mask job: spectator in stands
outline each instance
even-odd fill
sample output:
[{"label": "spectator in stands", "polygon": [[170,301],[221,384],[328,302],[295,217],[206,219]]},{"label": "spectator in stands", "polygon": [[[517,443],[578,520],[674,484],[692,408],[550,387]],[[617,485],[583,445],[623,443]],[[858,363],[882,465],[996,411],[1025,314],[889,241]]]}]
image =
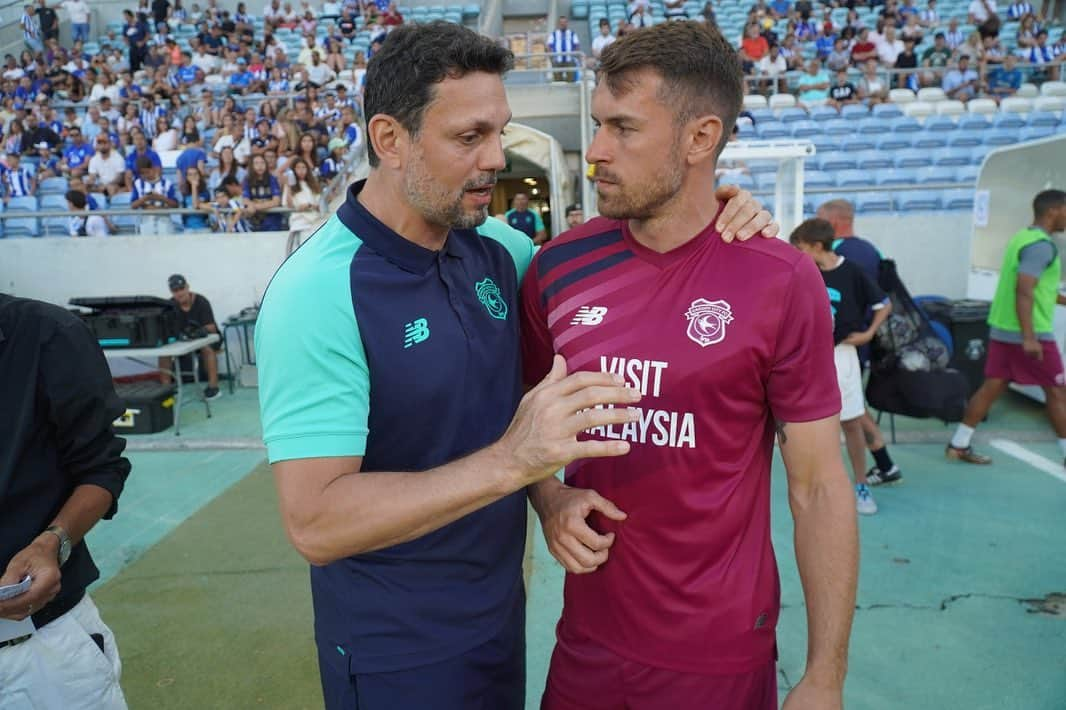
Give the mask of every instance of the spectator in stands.
[{"label": "spectator in stands", "polygon": [[71,237],[90,236],[108,236],[110,232],[107,222],[102,216],[92,214],[87,209],[87,199],[84,193],[74,190],[68,190],[65,195],[68,209],[73,215],[68,221],[68,233]]},{"label": "spectator in stands", "polygon": [[101,134],[94,139],[96,151],[89,161],[86,179],[86,184],[92,191],[104,193],[110,198],[119,193],[126,191],[125,177],[126,163],[120,154],[115,150],[109,137],[105,134]]},{"label": "spectator in stands", "polygon": [[956,49],[954,55],[957,60],[964,56],[968,57],[972,66],[978,66],[983,58],[984,53],[981,35],[977,32],[973,32],[968,36],[966,41]]},{"label": "spectator in stands", "polygon": [[262,14],[264,22],[264,29],[269,32],[273,32],[281,21],[283,13],[280,0],[271,0],[264,10]]},{"label": "spectator in stands", "polygon": [[687,19],[687,13],[684,6],[685,4],[684,0],[664,0],[664,13],[667,20],[683,20]]},{"label": "spectator in stands", "polygon": [[798,103],[805,108],[823,104],[828,100],[828,92],[831,82],[828,74],[821,66],[821,62],[816,58],[811,58],[807,64],[807,70],[796,82]]},{"label": "spectator in stands", "polygon": [[950,70],[943,79],[942,88],[949,98],[965,102],[975,96],[979,78],[977,72],[970,68],[969,56],[961,55],[958,60],[956,67]]},{"label": "spectator in stands", "polygon": [[215,143],[212,150],[213,157],[219,155],[223,149],[228,147],[233,149],[234,156],[238,163],[245,164],[251,153],[251,143],[244,135],[243,126],[232,118],[228,121],[229,128],[218,139]]},{"label": "spectator in stands", "polygon": [[138,129],[133,129],[131,133],[134,149],[126,157],[126,183],[128,191],[132,191],[135,180],[141,177],[140,172],[140,164],[141,158],[145,158],[161,170],[162,164],[159,155],[149,147],[145,133]]},{"label": "spectator in stands", "polygon": [[824,62],[833,51],[837,40],[837,35],[833,28],[831,21],[821,27],[815,40],[816,53],[819,59]]},{"label": "spectator in stands", "polygon": [[156,135],[153,141],[153,149],[158,153],[169,152],[175,150],[179,147],[179,132],[175,126],[171,125],[166,117],[161,116],[156,119]]},{"label": "spectator in stands", "polygon": [[836,72],[836,79],[833,85],[829,90],[828,104],[840,111],[844,105],[859,103],[860,99],[856,87],[849,80],[846,69],[841,69]]},{"label": "spectator in stands", "polygon": [[17,153],[13,153],[6,156],[7,165],[0,175],[2,179],[3,197],[4,205],[8,204],[11,198],[32,197],[36,194],[37,185],[34,173],[31,169],[21,165],[21,156]]},{"label": "spectator in stands", "polygon": [[[904,39],[904,49],[897,57],[894,68],[898,70],[904,70],[917,69],[918,65],[918,58],[915,52],[915,40],[909,37]],[[917,91],[919,87],[918,74],[913,72],[901,73],[895,75],[896,85],[899,88],[907,88]]]},{"label": "spectator in stands", "polygon": [[210,232],[209,213],[211,193],[208,188],[206,179],[197,167],[189,167],[182,175],[182,183],[180,188],[181,206],[192,209],[203,210],[202,213],[182,215],[183,232],[190,233]]},{"label": "spectator in stands", "polygon": [[600,55],[604,48],[608,46],[617,39],[612,35],[609,21],[605,18],[600,18],[598,25],[599,35],[592,40],[591,46],[592,58],[589,63],[594,66],[599,59]]},{"label": "spectator in stands", "polygon": [[896,31],[894,26],[890,24],[885,26],[883,31],[875,41],[878,59],[881,65],[886,68],[894,68],[897,58],[904,48],[903,41],[896,37]]},{"label": "spectator in stands", "polygon": [[297,158],[292,163],[292,180],[286,182],[283,193],[282,205],[295,210],[289,217],[290,236],[295,238],[298,243],[314,229],[321,221],[322,188],[316,176],[303,158]]},{"label": "spectator in stands", "polygon": [[7,132],[4,138],[4,152],[8,154],[21,154],[26,151],[24,150],[25,138],[25,133],[22,120],[17,118],[9,123]]},{"label": "spectator in stands", "polygon": [[851,56],[853,64],[857,66],[865,66],[869,59],[877,60],[878,56],[878,52],[877,45],[871,40],[869,28],[860,28],[857,40],[851,50]]},{"label": "spectator in stands", "polygon": [[869,59],[863,65],[862,74],[858,86],[859,96],[863,103],[869,106],[888,101],[889,89],[887,84],[878,73],[878,65],[876,59]]},{"label": "spectator in stands", "polygon": [[[568,28],[568,18],[564,16],[559,16],[556,29],[549,34],[547,41],[547,48],[551,55],[551,64],[556,67],[576,67],[578,63],[578,58],[568,53],[579,52],[581,48],[578,35]],[[553,81],[574,81],[577,77],[577,71],[554,72]]]},{"label": "spectator in stands", "polygon": [[982,47],[982,62],[979,73],[984,74],[990,66],[998,66],[1002,63],[1006,53],[1004,51],[998,36],[988,36],[983,38]]},{"label": "spectator in stands", "polygon": [[512,203],[512,208],[505,213],[504,220],[513,228],[525,233],[536,244],[541,244],[548,240],[544,224],[538,211],[529,209],[529,198],[527,194],[520,192],[515,194]]},{"label": "spectator in stands", "polygon": [[651,3],[643,2],[634,2],[629,4],[630,10],[627,16],[627,27],[632,30],[651,26],[653,23]]},{"label": "spectator in stands", "polygon": [[916,14],[908,15],[900,32],[901,39],[913,39],[916,45],[920,43],[925,35],[926,29],[921,26]]},{"label": "spectator in stands", "polygon": [[89,160],[93,154],[93,150],[91,146],[84,142],[81,130],[76,127],[70,127],[67,133],[70,143],[63,153],[63,159],[60,165],[62,171],[69,176],[75,176],[80,177],[84,175],[87,169]]},{"label": "spectator in stands", "polygon": [[61,6],[69,15],[71,24],[72,38],[74,42],[85,42],[89,40],[90,26],[90,9],[84,0],[63,0]]},{"label": "spectator in stands", "polygon": [[1001,21],[997,13],[997,7],[996,0],[972,0],[968,9],[968,17],[969,23],[976,26],[982,37],[998,34],[1000,27]]},{"label": "spectator in stands", "polygon": [[739,52],[745,74],[752,74],[760,60],[769,53],[769,45],[766,39],[760,34],[758,24],[750,23],[746,26],[744,36],[740,44]]},{"label": "spectator in stands", "polygon": [[944,33],[947,46],[953,50],[959,48],[966,40],[965,34],[959,29],[958,18],[950,18],[947,29]]},{"label": "spectator in stands", "polygon": [[851,64],[851,53],[847,46],[847,40],[840,35],[835,40],[833,49],[825,60],[825,66],[829,71],[836,72],[847,69]]},{"label": "spectator in stands", "polygon": [[1025,16],[1034,14],[1034,6],[1026,0],[1016,0],[1008,6],[1007,16],[1012,21],[1021,21]]},{"label": "spectator in stands", "polygon": [[[173,182],[161,176],[161,168],[145,155],[137,159],[137,170],[140,177],[134,180],[130,204],[130,208],[151,211],[179,207],[177,190]],[[139,233],[149,235],[168,233],[169,218],[160,216],[150,215],[139,218]]]},{"label": "spectator in stands", "polygon": [[931,30],[938,27],[940,23],[940,17],[937,8],[937,0],[928,0],[926,8],[919,13],[919,24],[923,27]]},{"label": "spectator in stands", "polygon": [[776,92],[787,92],[787,82],[785,75],[788,70],[788,63],[780,53],[780,49],[777,45],[773,45],[765,56],[757,62],[754,73],[765,80],[760,82],[761,90],[766,91],[773,87]]},{"label": "spectator in stands", "polygon": [[39,179],[59,176],[60,172],[58,157],[54,154],[49,143],[45,142],[40,142],[35,145],[38,160],[37,175]]},{"label": "spectator in stands", "polygon": [[947,45],[944,32],[937,32],[934,36],[934,45],[925,50],[921,58],[921,67],[934,71],[925,71],[921,73],[922,86],[928,86],[940,85],[943,71],[948,65],[952,56],[952,50]]},{"label": "spectator in stands", "polygon": [[389,28],[399,26],[404,24],[404,19],[395,2],[389,2],[387,8],[381,15],[380,22],[384,27]]},{"label": "spectator in stands", "polygon": [[1015,95],[1019,89],[1023,81],[1022,73],[1017,67],[1018,58],[1014,55],[1008,54],[1001,65],[993,69],[988,73],[986,81],[986,91],[988,96],[998,102],[1005,98]]},{"label": "spectator in stands", "polygon": [[136,73],[141,67],[147,55],[147,47],[148,29],[144,19],[137,17],[130,9],[123,12],[125,18],[124,37],[128,47],[129,65],[131,72]]},{"label": "spectator in stands", "polygon": [[44,51],[44,45],[41,36],[41,31],[37,15],[33,5],[26,5],[20,22],[23,34],[23,39],[25,44],[31,51],[35,55]]},{"label": "spectator in stands", "polygon": [[243,184],[244,210],[246,217],[255,231],[279,231],[283,229],[283,215],[279,213],[270,213],[266,211],[280,206],[282,194],[277,178],[270,174],[264,155],[257,155],[252,157],[249,169]]},{"label": "spectator in stands", "polygon": [[307,79],[310,86],[317,88],[325,86],[336,78],[336,74],[327,64],[323,63],[319,53],[315,53],[311,55],[311,65],[305,68]]},{"label": "spectator in stands", "polygon": [[58,40],[59,34],[59,24],[57,14],[53,8],[48,6],[45,0],[37,0],[37,6],[35,10],[41,33],[41,37],[44,42],[51,40]]},{"label": "spectator in stands", "polygon": [[582,206],[579,204],[572,204],[567,207],[565,213],[565,218],[568,230],[584,224],[585,220]]}]

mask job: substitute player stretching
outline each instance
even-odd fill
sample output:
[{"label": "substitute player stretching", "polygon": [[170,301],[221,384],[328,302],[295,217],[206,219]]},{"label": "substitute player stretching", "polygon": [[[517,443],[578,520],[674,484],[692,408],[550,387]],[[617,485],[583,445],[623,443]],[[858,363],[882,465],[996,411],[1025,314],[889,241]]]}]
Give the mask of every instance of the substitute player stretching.
[{"label": "substitute player stretching", "polygon": [[[798,226],[790,236],[790,242],[813,259],[820,271],[828,293],[833,316],[834,359],[842,403],[840,417],[850,461],[855,476],[856,504],[859,513],[869,515],[877,513],[877,507],[869,488],[865,471],[866,444],[862,419],[867,414],[863,391],[862,372],[857,348],[869,343],[891,311],[891,303],[879,287],[868,278],[860,266],[833,251],[834,228],[827,220],[810,218]],[[865,326],[865,313],[872,309],[873,316],[869,327]]]},{"label": "substitute player stretching", "polygon": [[1041,386],[1045,394],[1047,414],[1056,433],[1062,454],[1066,458],[1066,375],[1053,331],[1055,305],[1066,305],[1066,299],[1058,293],[1061,276],[1060,256],[1050,234],[1066,230],[1066,191],[1046,189],[1033,199],[1034,220],[1032,225],[1014,235],[1007,246],[988,320],[991,329],[984,383],[971,398],[963,418],[946,450],[947,458],[978,464],[991,464],[991,458],[972,451],[971,440],[976,427],[987,415],[992,405],[1006,390],[1010,383]]},{"label": "substitute player stretching", "polygon": [[713,197],[716,163],[741,107],[743,80],[736,52],[717,30],[683,20],[629,33],[605,49],[591,109],[599,128],[585,158],[593,164],[601,216],[547,244],[533,261],[523,285],[523,351],[526,382],[537,382],[550,368],[554,352],[563,354],[571,369],[619,373],[642,394],[637,422],[589,429],[589,439],[628,441],[631,453],[608,463],[582,459],[566,467],[564,483],[551,477],[530,488],[552,554],[566,567],[565,600],[542,706],[548,710],[772,710],[777,710],[775,629],[781,594],[770,529],[770,474],[775,428],[785,464],[810,632],[806,673],[784,702],[788,710],[840,709],[858,572],[855,502],[840,456],[838,391],[832,349],[832,321],[824,284],[812,262],[780,240],[758,240],[727,248],[719,237],[719,204]]}]

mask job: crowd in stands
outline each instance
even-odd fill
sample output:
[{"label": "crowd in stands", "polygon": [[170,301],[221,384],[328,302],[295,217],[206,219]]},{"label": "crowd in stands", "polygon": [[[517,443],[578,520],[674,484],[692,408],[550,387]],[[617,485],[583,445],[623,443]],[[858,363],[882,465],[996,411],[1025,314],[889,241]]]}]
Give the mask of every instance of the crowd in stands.
[{"label": "crowd in stands", "polygon": [[[140,0],[137,9],[124,11],[125,22],[90,40],[89,16],[83,0],[67,0],[54,8],[40,0],[26,8],[21,22],[26,48],[19,56],[7,55],[0,70],[0,123],[3,127],[0,184],[6,209],[15,209],[35,200],[37,208],[89,212],[107,207],[151,211],[182,206],[199,213],[109,217],[96,221],[81,213],[69,221],[69,232],[85,234],[102,224],[109,232],[254,231],[285,229],[290,219],[299,230],[319,211],[322,193],[342,167],[345,157],[363,147],[360,89],[367,59],[392,27],[404,21],[393,3],[355,2],[336,7],[331,20],[305,3],[296,11],[291,3],[269,0],[260,19],[250,16],[243,1],[233,13],[217,7],[215,0],[185,8],[180,0]],[[70,14],[74,39],[69,47],[60,45],[57,8]],[[352,51],[357,27],[373,37],[366,52]],[[279,206],[299,211],[292,216],[272,209]]]}]

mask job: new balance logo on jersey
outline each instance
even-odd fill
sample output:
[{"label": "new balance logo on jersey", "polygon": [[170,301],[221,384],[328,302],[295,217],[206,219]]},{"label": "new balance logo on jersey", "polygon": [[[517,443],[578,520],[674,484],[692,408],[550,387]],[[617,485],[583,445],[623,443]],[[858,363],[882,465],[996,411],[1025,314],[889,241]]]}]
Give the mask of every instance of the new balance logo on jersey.
[{"label": "new balance logo on jersey", "polygon": [[404,349],[409,348],[428,339],[430,335],[428,321],[424,318],[420,318],[409,323],[405,324],[404,331],[405,340],[404,341]]},{"label": "new balance logo on jersey", "polygon": [[594,306],[582,306],[576,313],[571,321],[570,325],[578,325],[593,326],[601,324],[608,310],[608,307]]}]

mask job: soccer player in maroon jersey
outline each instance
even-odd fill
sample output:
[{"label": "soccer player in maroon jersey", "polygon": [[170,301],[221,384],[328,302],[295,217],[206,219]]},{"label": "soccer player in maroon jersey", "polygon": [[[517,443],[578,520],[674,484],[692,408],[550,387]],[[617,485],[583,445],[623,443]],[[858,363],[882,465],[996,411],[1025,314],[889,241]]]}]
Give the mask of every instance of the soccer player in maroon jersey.
[{"label": "soccer player in maroon jersey", "polygon": [[614,371],[643,394],[636,423],[590,428],[588,438],[627,441],[631,452],[621,459],[577,461],[566,468],[564,483],[550,477],[529,490],[553,555],[566,567],[565,600],[542,706],[546,710],[777,710],[775,629],[781,592],[770,532],[770,471],[775,429],[787,471],[797,559],[806,602],[809,634],[806,673],[784,701],[788,710],[840,709],[857,579],[857,530],[854,498],[839,452],[840,403],[832,347],[832,318],[824,284],[813,262],[781,240],[759,239],[726,246],[719,237],[720,205],[713,196],[716,163],[741,107],[743,80],[736,52],[715,28],[676,21],[633,32],[604,50],[591,110],[599,128],[585,158],[594,166],[600,216],[548,243],[533,261],[523,287],[523,351],[526,382],[539,382],[559,352],[571,371]]}]

